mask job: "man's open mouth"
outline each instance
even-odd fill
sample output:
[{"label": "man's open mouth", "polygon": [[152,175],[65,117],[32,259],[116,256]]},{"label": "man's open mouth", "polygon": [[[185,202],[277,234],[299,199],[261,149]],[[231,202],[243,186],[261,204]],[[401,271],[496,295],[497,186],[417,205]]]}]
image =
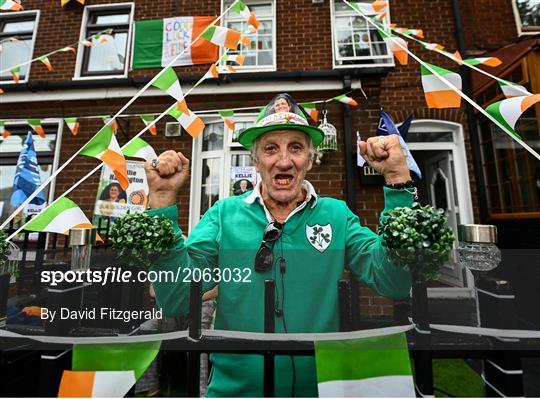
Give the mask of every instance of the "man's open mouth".
[{"label": "man's open mouth", "polygon": [[290,188],[290,187],[294,180],[294,176],[289,174],[276,174],[273,179],[274,185],[278,188],[285,188],[283,189]]}]

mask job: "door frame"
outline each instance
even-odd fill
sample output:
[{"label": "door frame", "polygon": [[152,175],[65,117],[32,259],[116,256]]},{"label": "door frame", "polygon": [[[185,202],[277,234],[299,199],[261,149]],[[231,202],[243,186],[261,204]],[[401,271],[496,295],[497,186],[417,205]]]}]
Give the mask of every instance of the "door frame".
[{"label": "door frame", "polygon": [[[441,150],[450,151],[453,158],[454,180],[457,196],[456,200],[459,208],[459,224],[470,224],[474,223],[474,218],[467,160],[464,136],[464,130],[462,124],[442,120],[420,119],[413,121],[409,130],[410,132],[421,133],[452,131],[454,140],[451,142],[415,142],[407,143],[411,151]],[[428,296],[432,298],[474,298],[474,279],[472,273],[466,269],[464,282],[466,283],[466,287],[436,287],[428,288]]]}]

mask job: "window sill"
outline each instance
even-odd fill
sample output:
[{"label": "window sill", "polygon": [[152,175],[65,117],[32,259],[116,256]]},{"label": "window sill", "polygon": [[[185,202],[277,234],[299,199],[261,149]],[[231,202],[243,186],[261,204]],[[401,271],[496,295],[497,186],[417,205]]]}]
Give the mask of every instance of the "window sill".
[{"label": "window sill", "polygon": [[356,64],[338,65],[333,64],[333,69],[341,69],[372,68],[393,68],[397,65],[393,62],[391,63],[367,64],[360,63]]},{"label": "window sill", "polygon": [[226,69],[220,70],[219,73],[222,74],[229,74],[242,73],[263,72],[276,72],[277,70],[276,66],[272,67],[251,68],[245,68],[237,67],[233,65],[237,72],[232,72]]},{"label": "window sill", "polygon": [[89,76],[75,76],[71,79],[74,81],[93,80],[118,79],[124,79],[128,77],[128,75],[127,74],[124,74],[120,75],[109,75]]},{"label": "window sill", "polygon": [[15,83],[15,81],[13,80],[0,80],[0,87],[4,85],[16,85],[28,83],[28,80],[24,79],[25,80],[21,79],[20,78],[19,83]]}]

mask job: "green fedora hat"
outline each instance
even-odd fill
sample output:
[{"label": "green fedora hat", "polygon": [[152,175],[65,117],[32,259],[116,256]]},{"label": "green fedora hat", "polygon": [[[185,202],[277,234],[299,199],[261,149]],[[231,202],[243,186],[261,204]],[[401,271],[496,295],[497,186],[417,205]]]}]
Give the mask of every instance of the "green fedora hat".
[{"label": "green fedora hat", "polygon": [[256,139],[266,133],[279,130],[295,130],[300,131],[308,135],[316,148],[324,140],[324,132],[320,129],[314,126],[309,125],[307,114],[296,102],[289,94],[277,94],[266,107],[262,109],[258,116],[254,126],[243,131],[240,135],[238,140],[241,145],[250,150]]}]

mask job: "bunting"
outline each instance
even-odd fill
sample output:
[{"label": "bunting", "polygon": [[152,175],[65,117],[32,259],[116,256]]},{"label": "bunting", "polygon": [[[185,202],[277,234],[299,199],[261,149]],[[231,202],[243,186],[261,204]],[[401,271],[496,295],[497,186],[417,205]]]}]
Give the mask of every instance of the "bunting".
[{"label": "bunting", "polygon": [[255,30],[257,32],[260,26],[260,22],[257,19],[254,13],[250,11],[246,4],[241,1],[242,0],[237,0],[233,5],[231,9],[235,12],[243,17]]},{"label": "bunting", "polygon": [[219,73],[216,64],[212,64],[208,71],[206,73],[203,77],[203,79],[212,78],[216,78],[216,80],[219,76]]},{"label": "bunting", "polygon": [[96,158],[100,160],[112,169],[119,183],[124,190],[128,189],[129,183],[127,173],[126,161],[111,127],[112,126],[104,126],[80,151],[81,154],[87,156]]},{"label": "bunting", "polygon": [[467,59],[462,62],[464,63],[473,66],[480,65],[484,65],[492,67],[496,67],[501,65],[503,63],[502,62],[499,58],[495,57],[486,57],[484,58],[479,58]]},{"label": "bunting", "polygon": [[64,118],[64,120],[71,132],[73,136],[76,136],[78,134],[80,126],[80,124],[75,117],[71,117],[67,118]]},{"label": "bunting", "polygon": [[362,13],[366,15],[371,15],[380,13],[386,9],[388,5],[387,1],[377,0],[371,3],[351,3],[352,6],[356,9]]},{"label": "bunting", "polygon": [[387,32],[379,28],[379,32],[383,38],[383,39],[387,45],[388,49],[392,52],[394,56],[398,61],[400,65],[407,65],[408,61],[408,53],[401,47],[395,42],[397,42],[403,46],[403,47],[408,48],[408,43],[403,39],[397,36]]},{"label": "bunting", "polygon": [[307,103],[301,103],[299,104],[306,112],[314,122],[318,122],[318,111],[315,103],[309,102],[305,102]]},{"label": "bunting", "polygon": [[439,50],[443,50],[445,47],[437,43],[432,43],[420,42],[422,46],[429,50],[434,51]]},{"label": "bunting", "polygon": [[223,111],[219,111],[219,113],[222,118],[224,122],[224,127],[225,125],[224,131],[225,135],[231,135],[234,133],[235,127],[234,111],[232,110],[221,110]]},{"label": "bunting", "polygon": [[340,95],[333,98],[331,99],[338,101],[342,103],[347,104],[350,106],[356,106],[358,105],[357,101],[350,97],[345,94],[341,95]]},{"label": "bunting", "polygon": [[31,119],[27,120],[27,122],[38,135],[42,138],[46,138],[45,132],[41,124],[41,120],[39,119]]},{"label": "bunting", "polygon": [[189,110],[188,109],[188,113],[184,113],[178,103],[176,103],[169,109],[168,114],[178,120],[182,127],[194,138],[195,138],[204,130],[205,124],[196,114]]},{"label": "bunting", "polygon": [[1,87],[0,89],[0,94],[3,94],[4,92],[4,91]]},{"label": "bunting", "polygon": [[[421,65],[422,84],[427,104],[429,108],[459,108],[461,104],[461,96],[451,89],[436,76],[430,72],[427,68]],[[427,64],[436,72],[455,86],[461,91],[462,83],[461,76],[456,73],[431,64]]]},{"label": "bunting", "polygon": [[177,105],[183,113],[188,114],[189,112],[187,105],[185,101],[183,92],[181,88],[180,83],[176,74],[173,68],[167,67],[161,74],[152,84],[154,86],[164,91],[171,96],[177,100]]},{"label": "bunting", "polygon": [[140,115],[141,120],[142,120],[145,125],[145,126],[149,126],[148,130],[151,134],[152,135],[156,136],[157,134],[157,128],[154,123],[155,117],[152,115]]},{"label": "bunting", "polygon": [[70,51],[74,53],[75,55],[76,51],[75,48],[70,46],[67,46],[59,50],[61,52],[65,52]]},{"label": "bunting", "polygon": [[91,47],[95,45],[96,44],[86,39],[82,39],[78,42],[81,44],[86,47]]},{"label": "bunting", "polygon": [[101,398],[105,397],[114,398],[121,398],[125,396],[136,382],[135,375],[133,370],[127,371],[73,371],[65,370],[62,375],[61,381],[58,393],[58,398],[87,398],[94,397]]},{"label": "bunting", "polygon": [[419,38],[422,39],[424,38],[424,34],[422,29],[414,29],[402,28],[396,27],[398,28],[394,28],[394,30],[401,34],[414,36]]},{"label": "bunting", "polygon": [[540,101],[540,94],[535,95],[514,97],[500,101],[490,105],[486,109],[486,111],[505,127],[514,135],[521,140],[523,139],[515,130],[515,126],[520,116],[529,108]]},{"label": "bunting", "polygon": [[39,62],[40,61],[47,67],[48,71],[52,71],[52,65],[50,61],[47,56],[44,55],[38,58]]},{"label": "bunting", "polygon": [[498,82],[501,89],[506,98],[510,98],[522,96],[532,95],[524,86],[501,79]]},{"label": "bunting", "polygon": [[[112,130],[114,134],[117,134],[118,128],[118,124],[116,120],[114,118],[109,125]],[[102,121],[103,119],[104,124],[108,124],[111,119],[111,116],[107,116],[109,115],[105,116],[102,116]]]},{"label": "bunting", "polygon": [[0,10],[18,11],[22,11],[24,9],[19,0],[16,1],[12,0],[0,0]]},{"label": "bunting", "polygon": [[204,30],[202,34],[202,38],[214,44],[225,47],[229,49],[236,50],[241,39],[244,39],[238,31],[224,27],[211,25]]},{"label": "bunting", "polygon": [[66,197],[62,197],[47,208],[37,215],[25,226],[25,230],[41,232],[46,232],[57,233],[67,235],[70,229],[77,228],[93,228],[92,224],[75,202]]},{"label": "bunting", "polygon": [[12,75],[14,81],[17,85],[20,81],[20,75],[19,77],[20,70],[20,66],[17,66],[12,68],[11,67],[10,71]]},{"label": "bunting", "polygon": [[[63,7],[72,0],[61,0],[61,6]],[[85,4],[85,0],[75,0],[79,3],[83,5]]]},{"label": "bunting", "polygon": [[242,65],[243,65],[245,60],[245,56],[243,55],[229,55],[225,54],[222,58],[221,61],[224,62],[234,62],[241,66]]},{"label": "bunting", "polygon": [[150,161],[157,158],[157,154],[151,145],[139,137],[137,137],[130,141],[122,150],[123,154],[126,156],[143,159],[147,161]]},{"label": "bunting", "polygon": [[4,120],[0,120],[0,133],[4,139],[10,136],[11,134],[11,132],[6,129],[5,126],[5,122]]}]

